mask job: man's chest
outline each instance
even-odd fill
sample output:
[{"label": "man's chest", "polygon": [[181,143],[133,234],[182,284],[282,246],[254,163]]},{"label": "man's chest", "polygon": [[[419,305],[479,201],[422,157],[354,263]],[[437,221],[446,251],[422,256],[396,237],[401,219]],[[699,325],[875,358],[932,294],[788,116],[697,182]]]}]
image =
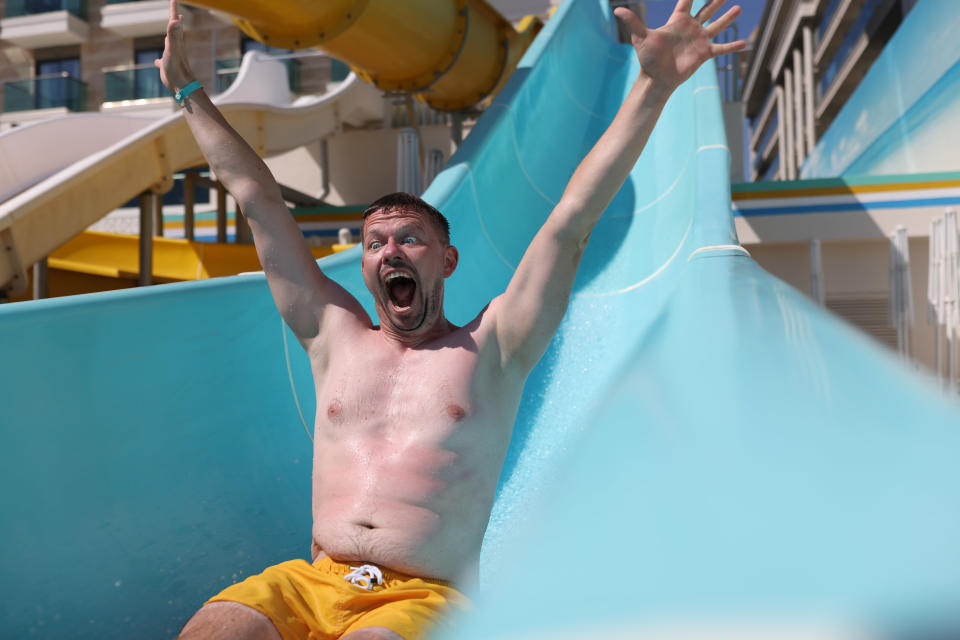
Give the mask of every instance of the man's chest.
[{"label": "man's chest", "polygon": [[368,352],[332,358],[326,370],[317,377],[317,426],[335,430],[348,427],[352,430],[402,428],[405,432],[414,427],[444,430],[477,418],[491,390],[491,375],[479,352],[460,348],[443,348],[433,350],[409,351],[403,354]]}]

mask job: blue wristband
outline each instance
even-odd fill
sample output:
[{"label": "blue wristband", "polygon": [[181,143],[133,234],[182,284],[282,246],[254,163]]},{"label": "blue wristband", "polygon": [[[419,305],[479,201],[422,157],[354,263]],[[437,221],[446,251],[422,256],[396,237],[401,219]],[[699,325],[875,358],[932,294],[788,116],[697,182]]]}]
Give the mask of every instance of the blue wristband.
[{"label": "blue wristband", "polygon": [[177,104],[182,106],[184,99],[197,90],[203,88],[203,85],[197,81],[192,81],[184,87],[179,90],[174,94],[174,98]]}]

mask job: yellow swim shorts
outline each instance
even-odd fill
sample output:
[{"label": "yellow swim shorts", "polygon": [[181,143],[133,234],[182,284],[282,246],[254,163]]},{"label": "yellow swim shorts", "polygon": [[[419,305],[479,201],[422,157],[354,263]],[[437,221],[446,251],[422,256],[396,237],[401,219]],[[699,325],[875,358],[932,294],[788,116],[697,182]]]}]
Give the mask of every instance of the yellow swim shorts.
[{"label": "yellow swim shorts", "polygon": [[273,623],[284,640],[317,640],[335,638],[363,627],[382,626],[396,632],[407,640],[421,639],[438,625],[446,622],[454,611],[469,608],[469,600],[448,582],[419,578],[358,563],[342,564],[327,558],[320,558],[312,565],[304,560],[288,561],[269,568],[262,573],[226,588],[207,603],[227,601],[244,604],[267,616]]}]

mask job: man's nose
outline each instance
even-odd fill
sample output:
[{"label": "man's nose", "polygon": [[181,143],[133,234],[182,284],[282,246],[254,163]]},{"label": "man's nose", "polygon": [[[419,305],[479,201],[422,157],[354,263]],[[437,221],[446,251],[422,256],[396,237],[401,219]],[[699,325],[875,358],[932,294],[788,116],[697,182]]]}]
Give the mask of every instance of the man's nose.
[{"label": "man's nose", "polygon": [[400,246],[393,238],[389,238],[386,243],[383,249],[382,253],[385,259],[402,255],[402,253],[400,250]]}]

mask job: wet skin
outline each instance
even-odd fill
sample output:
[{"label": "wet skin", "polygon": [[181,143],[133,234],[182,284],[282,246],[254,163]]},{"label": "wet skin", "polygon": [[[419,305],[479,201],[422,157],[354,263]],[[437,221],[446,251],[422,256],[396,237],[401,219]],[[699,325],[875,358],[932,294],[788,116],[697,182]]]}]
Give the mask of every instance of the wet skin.
[{"label": "wet skin", "polygon": [[[679,0],[666,26],[651,30],[623,6],[614,11],[628,29],[641,69],[613,120],[573,174],[561,198],[529,244],[506,289],[466,326],[456,328],[443,314],[443,281],[456,269],[457,251],[445,244],[428,221],[408,211],[384,211],[369,217],[364,227],[363,276],[375,302],[379,325],[375,326],[356,299],[321,272],[266,165],[218,111],[204,91],[196,91],[183,101],[184,117],[207,162],[238,203],[249,224],[277,308],[310,357],[316,388],[313,551],[341,561],[366,562],[425,577],[468,582],[476,572],[476,562],[526,377],[545,352],[566,310],[578,266],[592,229],[636,163],[671,93],[707,60],[745,48],[746,42],[711,43],[740,14],[737,6],[713,20],[724,0],[710,0],[692,15],[692,0]],[[184,54],[182,21],[172,0],[163,57],[155,62],[165,86],[173,92],[195,79]],[[220,619],[206,607],[191,621],[220,627]]]},{"label": "wet skin", "polygon": [[[475,578],[476,562],[524,382],[504,373],[488,308],[467,326],[455,327],[443,316],[443,281],[456,267],[456,250],[445,245],[430,220],[403,211],[373,214],[364,226],[363,279],[374,298],[380,324],[374,327],[360,309],[334,315],[322,335],[308,350],[316,383],[315,460],[313,473],[314,557],[324,553],[338,560],[368,562],[418,576],[460,581]],[[415,290],[398,303],[387,282],[392,273],[414,281]]]}]

